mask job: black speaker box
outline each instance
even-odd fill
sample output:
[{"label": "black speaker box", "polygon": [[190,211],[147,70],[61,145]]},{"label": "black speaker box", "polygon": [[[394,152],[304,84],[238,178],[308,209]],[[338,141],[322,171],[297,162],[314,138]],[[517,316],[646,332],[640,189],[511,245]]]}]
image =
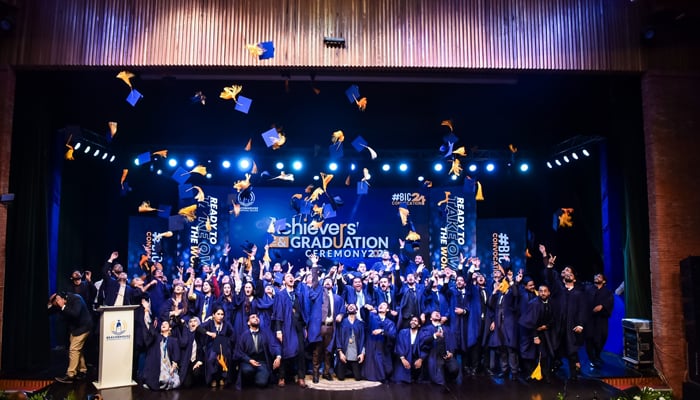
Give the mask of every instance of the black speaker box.
[{"label": "black speaker box", "polygon": [[682,304],[687,345],[688,373],[688,379],[693,382],[700,383],[700,325],[700,284],[700,257],[696,256],[692,256],[685,259],[680,262],[680,273]]}]

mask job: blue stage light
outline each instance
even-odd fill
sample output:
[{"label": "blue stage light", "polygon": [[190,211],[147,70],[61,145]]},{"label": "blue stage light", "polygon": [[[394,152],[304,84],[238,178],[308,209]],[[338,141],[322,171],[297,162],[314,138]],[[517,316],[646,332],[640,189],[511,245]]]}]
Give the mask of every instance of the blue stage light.
[{"label": "blue stage light", "polygon": [[171,167],[176,167],[178,163],[176,159],[172,158],[168,160],[168,165]]},{"label": "blue stage light", "polygon": [[187,159],[185,163],[185,165],[189,168],[190,168],[194,167],[195,163],[194,160],[190,159]]},{"label": "blue stage light", "polygon": [[408,170],[408,166],[407,163],[400,163],[399,166],[399,170],[402,172],[404,172]]},{"label": "blue stage light", "polygon": [[338,168],[338,164],[336,162],[333,162],[329,163],[328,167],[330,171],[336,171]]},{"label": "blue stage light", "polygon": [[226,169],[230,168],[231,164],[229,160],[225,160],[223,161],[222,162],[222,167]]},{"label": "blue stage light", "polygon": [[491,172],[493,172],[495,169],[495,164],[491,163],[488,163],[485,168],[486,168],[486,171]]},{"label": "blue stage light", "polygon": [[297,160],[295,160],[292,164],[292,168],[296,171],[298,171],[302,169],[303,168],[303,164],[301,161]]},{"label": "blue stage light", "polygon": [[443,170],[443,166],[441,162],[440,164],[439,162],[434,164],[433,169],[437,172],[439,172]]}]

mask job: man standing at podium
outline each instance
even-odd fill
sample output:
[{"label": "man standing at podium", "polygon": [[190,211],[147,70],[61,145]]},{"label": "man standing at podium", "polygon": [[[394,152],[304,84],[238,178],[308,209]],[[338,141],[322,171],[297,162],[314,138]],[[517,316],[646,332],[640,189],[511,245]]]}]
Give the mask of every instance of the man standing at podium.
[{"label": "man standing at podium", "polygon": [[47,306],[49,312],[58,312],[64,318],[69,329],[69,361],[66,376],[54,378],[59,382],[66,383],[71,383],[78,379],[83,379],[88,371],[83,352],[83,348],[86,341],[92,328],[93,324],[91,315],[84,300],[80,295],[66,292],[60,292],[50,296]]}]

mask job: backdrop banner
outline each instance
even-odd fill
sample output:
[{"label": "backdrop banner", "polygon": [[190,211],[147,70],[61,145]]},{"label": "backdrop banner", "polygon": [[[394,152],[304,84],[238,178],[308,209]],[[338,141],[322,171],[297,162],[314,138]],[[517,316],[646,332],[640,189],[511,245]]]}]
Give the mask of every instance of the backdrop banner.
[{"label": "backdrop banner", "polygon": [[[318,255],[325,266],[339,261],[353,269],[361,260],[369,266],[379,260],[383,251],[399,252],[399,239],[427,243],[430,236],[427,193],[393,188],[328,188],[330,193],[307,193],[295,188],[250,188],[239,193],[226,186],[203,187],[204,201],[187,200],[181,207],[198,204],[191,222],[177,216],[166,219],[155,217],[132,217],[130,223],[129,268],[138,268],[138,261],[143,259],[144,248],[150,248],[149,261],[162,261],[167,273],[176,274],[176,266],[192,266],[197,269],[204,264],[218,263],[226,245],[230,245],[232,257],[244,256],[244,249],[250,242],[258,246],[256,260],[262,259],[265,245],[269,245],[269,254],[273,261],[287,261],[297,268],[306,266],[306,261],[311,254]],[[161,235],[170,229],[173,234]],[[173,218],[182,220],[174,225]],[[405,217],[401,218],[400,207]]]},{"label": "backdrop banner", "polygon": [[434,190],[431,194],[431,258],[433,266],[442,269],[448,267],[456,269],[460,259],[460,254],[466,258],[476,255],[476,202],[470,190],[465,192],[461,187],[451,187]]},{"label": "backdrop banner", "polygon": [[477,254],[481,261],[481,269],[489,276],[496,262],[502,263],[505,257],[509,257],[511,262],[511,266],[516,274],[521,268],[525,273],[526,229],[526,218],[503,218],[501,219],[478,219],[477,224]]}]

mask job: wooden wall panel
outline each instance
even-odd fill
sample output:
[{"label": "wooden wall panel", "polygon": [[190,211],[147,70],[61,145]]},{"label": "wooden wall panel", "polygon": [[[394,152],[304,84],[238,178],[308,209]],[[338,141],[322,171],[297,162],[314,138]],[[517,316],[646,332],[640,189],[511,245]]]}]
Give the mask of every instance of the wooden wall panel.
[{"label": "wooden wall panel", "polygon": [[[300,67],[507,69],[641,71],[643,67],[639,41],[639,8],[624,1],[587,0],[181,0],[27,0],[19,7],[20,21],[12,51],[0,54],[12,66],[123,66]],[[246,43],[274,40],[276,49],[274,60],[259,61],[245,50]],[[344,37],[348,46],[343,49],[326,48],[323,43],[323,36]]]}]

